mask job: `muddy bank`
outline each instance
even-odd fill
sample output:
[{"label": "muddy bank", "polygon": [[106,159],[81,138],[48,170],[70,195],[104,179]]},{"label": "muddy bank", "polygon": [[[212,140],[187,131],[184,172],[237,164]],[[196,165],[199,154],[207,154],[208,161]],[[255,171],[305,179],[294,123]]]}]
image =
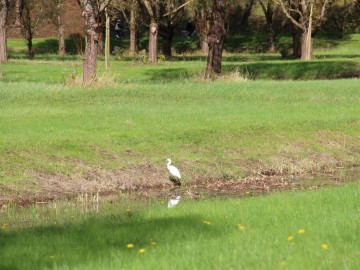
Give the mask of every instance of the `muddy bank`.
[{"label": "muddy bank", "polygon": [[[85,195],[91,197],[97,196],[103,198],[122,193],[130,194],[144,198],[168,197],[172,190],[172,184],[166,177],[167,173],[152,166],[146,166],[147,173],[134,177],[139,168],[126,171],[106,171],[99,168],[88,170],[76,175],[50,175],[32,172],[32,179],[25,180],[15,183],[0,184],[0,209],[10,203],[23,206],[35,203],[41,203],[63,199],[69,199]],[[202,176],[198,175],[191,180],[187,179],[181,188],[182,194],[190,198],[199,198],[203,196],[251,196],[276,191],[287,190],[316,189],[326,185],[337,185],[346,182],[360,180],[360,166],[340,167],[323,171],[314,171],[295,174],[277,173],[271,170],[266,170],[242,179],[229,179],[228,176],[210,175]]]}]

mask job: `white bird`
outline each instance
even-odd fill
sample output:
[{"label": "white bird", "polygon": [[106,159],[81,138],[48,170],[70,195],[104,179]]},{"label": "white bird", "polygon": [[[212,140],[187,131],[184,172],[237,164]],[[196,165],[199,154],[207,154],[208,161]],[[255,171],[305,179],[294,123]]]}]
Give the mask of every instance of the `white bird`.
[{"label": "white bird", "polygon": [[167,167],[171,175],[170,178],[171,182],[172,181],[174,185],[179,186],[181,185],[180,178],[181,180],[181,176],[179,170],[174,166],[170,164],[172,163],[171,159],[167,159]]},{"label": "white bird", "polygon": [[182,197],[178,196],[174,199],[170,199],[168,202],[168,208],[171,208],[175,206],[180,202],[180,198]]}]

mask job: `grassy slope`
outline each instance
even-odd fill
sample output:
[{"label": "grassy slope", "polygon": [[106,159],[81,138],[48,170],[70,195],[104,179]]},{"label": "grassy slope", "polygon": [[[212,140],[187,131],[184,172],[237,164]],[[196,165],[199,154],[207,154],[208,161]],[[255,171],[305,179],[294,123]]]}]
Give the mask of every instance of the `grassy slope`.
[{"label": "grassy slope", "polygon": [[[104,85],[91,89],[83,89],[73,83],[81,74],[81,62],[77,60],[60,59],[46,53],[57,43],[37,40],[40,52],[38,61],[14,60],[2,66],[3,76],[0,86],[0,140],[0,178],[2,182],[28,178],[29,171],[66,174],[82,173],[82,168],[76,168],[78,161],[108,169],[122,169],[135,164],[148,164],[162,169],[164,158],[172,157],[190,180],[195,176],[236,178],[263,170],[299,172],[322,169],[327,166],[359,163],[359,101],[358,80],[308,81],[260,81],[207,83],[192,79],[205,67],[205,59],[196,55],[172,62],[162,62],[155,66],[140,63],[112,61],[110,72],[104,73],[103,61],[99,61],[99,75]],[[323,40],[319,39],[315,43],[321,48],[315,52],[322,60],[307,62],[280,60],[279,55],[252,54],[225,55],[224,70],[252,70],[249,76],[268,78],[319,78],[325,75],[341,73],[345,70],[357,73],[358,57],[354,53],[358,35],[353,35],[346,41]],[[10,46],[14,53],[21,50],[21,40],[12,40]],[[165,172],[157,169],[156,179]],[[334,47],[330,50],[326,47],[330,41]],[[105,84],[110,81],[116,81],[110,85]]]},{"label": "grassy slope", "polygon": [[[65,269],[258,269],[359,269],[360,246],[359,215],[357,200],[360,194],[359,182],[320,190],[293,193],[289,192],[268,196],[243,199],[223,199],[192,201],[183,201],[175,208],[168,210],[164,204],[158,203],[136,207],[128,201],[132,206],[129,213],[124,204],[107,205],[97,213],[81,214],[78,210],[67,207],[62,210],[51,206],[46,213],[36,206],[23,212],[24,216],[20,218],[23,229],[17,229],[19,214],[9,213],[4,230],[0,232],[0,269],[42,269],[46,268]],[[126,249],[129,243],[136,245],[133,249]],[[246,230],[240,231],[237,224],[242,224]],[[322,249],[322,244],[328,244],[328,250]],[[298,234],[299,229],[305,229],[305,234]],[[137,251],[141,248],[146,250],[142,255]],[[295,237],[292,241],[288,241],[289,236]],[[209,220],[210,225],[202,223]]]},{"label": "grassy slope", "polygon": [[[119,168],[137,162],[143,163],[162,164],[164,159],[169,156],[183,165],[184,175],[199,174],[205,169],[205,173],[228,174],[236,177],[264,167],[280,170],[295,166],[304,167],[299,169],[318,169],[323,165],[334,165],[338,162],[359,163],[359,134],[360,96],[357,79],[344,81],[284,82],[207,83],[125,84],[93,89],[26,83],[1,84],[5,86],[0,94],[1,144],[1,169],[4,181],[11,176],[21,175],[28,170],[43,171],[51,173],[71,169],[71,158],[83,160],[109,168]],[[258,169],[255,165],[260,162],[263,166]],[[193,165],[186,163],[195,161],[200,163]]]},{"label": "grassy slope", "polygon": [[[29,169],[42,172],[70,174],[77,170],[73,160],[83,160],[91,165],[111,169],[128,166],[134,163],[148,163],[164,168],[164,157],[173,156],[186,176],[211,174],[235,177],[265,168],[296,170],[320,168],[321,164],[333,166],[339,162],[359,164],[359,101],[358,80],[310,81],[269,81],[213,83],[195,82],[184,83],[183,77],[191,77],[204,67],[203,58],[196,58],[200,61],[163,63],[155,67],[129,63],[113,63],[110,77],[117,80],[116,85],[85,89],[75,86],[62,86],[58,82],[66,82],[71,76],[80,74],[81,63],[77,61],[44,61],[32,62],[16,60],[2,66],[4,73],[0,87],[0,182],[25,178]],[[169,211],[164,204],[156,203],[145,207],[126,200],[101,208],[99,213],[83,214],[68,203],[62,209],[56,202],[44,210],[38,204],[18,213],[10,207],[0,218],[0,268],[9,269],[140,269],[274,269],[278,268],[299,269],[359,269],[359,214],[357,200],[360,194],[359,183],[312,192],[286,193],[258,198],[199,201],[182,201],[179,206]],[[244,54],[237,58],[230,55],[228,71],[237,60],[240,65],[256,65],[251,61],[262,61],[267,68],[262,70],[266,78],[286,71],[292,76],[299,73],[298,68],[307,64],[295,62],[284,67],[285,62],[273,56]],[[337,54],[338,47],[331,52],[344,60],[345,66],[337,69],[349,68],[346,59],[350,54],[356,64],[350,67],[353,71],[358,69],[356,56],[346,50]],[[303,68],[299,78],[312,78],[314,72]],[[268,62],[273,61],[279,69],[266,72],[273,65]],[[133,250],[125,248],[128,243],[136,244]],[[43,55],[43,59],[58,59],[52,55]],[[237,226],[241,222],[245,227],[245,231],[240,231]],[[323,243],[329,244],[327,251],[320,248]],[[139,248],[145,248],[145,254],[138,254]],[[160,171],[161,180],[166,173],[165,169]],[[305,234],[298,234],[298,229],[305,229]],[[293,241],[286,240],[290,235],[295,237]],[[210,221],[210,225],[203,224],[203,220]],[[124,84],[120,81],[138,82]],[[131,212],[125,210],[130,206]]]}]

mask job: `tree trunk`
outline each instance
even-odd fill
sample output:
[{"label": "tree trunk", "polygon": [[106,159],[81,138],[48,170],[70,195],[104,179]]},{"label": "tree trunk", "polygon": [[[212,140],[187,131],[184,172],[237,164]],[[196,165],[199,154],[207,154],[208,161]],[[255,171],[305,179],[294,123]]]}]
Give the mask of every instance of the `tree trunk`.
[{"label": "tree trunk", "polygon": [[214,72],[218,74],[221,73],[222,55],[223,49],[224,39],[223,39],[217,43],[214,44],[214,53],[213,64],[213,68]]},{"label": "tree trunk", "polygon": [[162,51],[166,58],[171,58],[172,56],[172,44],[174,33],[174,29],[170,27],[169,27],[165,30],[167,31],[163,36]]},{"label": "tree trunk", "polygon": [[153,21],[150,26],[149,33],[149,57],[148,61],[151,63],[156,63],[157,61],[158,53],[157,49],[158,45],[158,23],[157,23]]},{"label": "tree trunk", "polygon": [[64,25],[62,19],[62,8],[63,4],[62,0],[58,0],[56,3],[56,6],[57,20],[56,24],[58,28],[58,53],[61,57],[62,56],[66,54],[65,36],[64,29]]},{"label": "tree trunk", "polygon": [[264,5],[265,11],[264,9],[265,14],[268,32],[268,51],[271,52],[275,52],[276,48],[275,47],[275,42],[276,32],[274,26],[274,22],[273,18],[274,14],[273,5],[275,4],[271,1],[268,1],[268,4],[266,9]]},{"label": "tree trunk", "polygon": [[1,8],[0,13],[0,62],[5,62],[8,60],[7,51],[7,39],[6,26],[7,8],[6,3],[3,2],[2,5],[5,5]]},{"label": "tree trunk", "polygon": [[111,0],[105,0],[99,3],[94,1],[84,0],[77,0],[82,10],[82,14],[85,22],[84,26],[85,38],[85,53],[83,59],[83,84],[88,85],[92,83],[96,80],[97,63],[98,45],[100,38],[101,40],[102,29],[100,24],[101,20],[101,16],[104,12],[110,1]]},{"label": "tree trunk", "polygon": [[130,15],[130,44],[129,51],[130,55],[132,55],[138,52],[138,42],[137,23],[135,13],[136,12],[132,9],[131,8]]},{"label": "tree trunk", "polygon": [[205,8],[201,8],[203,9],[198,10],[195,12],[196,24],[196,29],[199,36],[200,42],[200,49],[203,55],[208,55],[209,51],[208,42],[207,44],[208,27],[208,23],[206,17],[207,17],[207,13]]},{"label": "tree trunk", "polygon": [[206,37],[204,37],[200,39],[200,49],[202,54],[204,55],[208,55],[209,51],[209,47],[207,42]]},{"label": "tree trunk", "polygon": [[268,52],[275,52],[276,48],[275,47],[275,42],[276,32],[275,30],[273,16],[274,18],[274,2],[272,1],[268,1],[266,5],[265,1],[260,0],[259,2],[262,8],[263,12],[264,13],[266,22],[268,39]]},{"label": "tree trunk", "polygon": [[252,7],[254,3],[254,0],[247,0],[245,5],[243,14],[242,19],[240,25],[241,28],[246,31],[249,29],[249,18],[251,14]]},{"label": "tree trunk", "polygon": [[65,34],[64,33],[64,25],[62,23],[61,17],[62,16],[58,15],[58,39],[59,37],[58,43],[59,47],[58,48],[58,53],[59,55],[64,56],[66,53]]},{"label": "tree trunk", "polygon": [[301,42],[300,31],[294,25],[292,28],[292,42],[293,56],[297,58],[300,58],[301,56]]},{"label": "tree trunk", "polygon": [[302,47],[301,52],[302,52],[301,56],[301,60],[311,60],[314,58],[313,55],[313,51],[312,32],[312,18],[313,8],[313,4],[311,4],[310,7],[310,12],[308,25],[305,29],[302,34]]},{"label": "tree trunk", "polygon": [[209,49],[207,61],[207,65],[205,75],[205,79],[207,80],[211,79],[213,67],[214,51],[214,46],[209,46]]},{"label": "tree trunk", "polygon": [[209,33],[207,38],[209,46],[209,52],[207,62],[207,66],[205,74],[205,79],[210,79],[213,72],[217,73],[221,73],[221,67],[223,46],[225,35],[226,34],[224,26],[225,9],[225,5],[223,0],[214,0],[213,5],[213,9],[209,17],[210,17],[209,29]]},{"label": "tree trunk", "polygon": [[275,42],[275,36],[276,36],[273,23],[272,23],[268,25],[268,52],[272,53],[276,51]]},{"label": "tree trunk", "polygon": [[309,29],[307,28],[306,30],[302,32],[301,39],[301,60],[311,60],[314,58],[313,55],[313,45],[311,33],[311,29]]},{"label": "tree trunk", "polygon": [[34,59],[35,54],[33,48],[33,41],[32,43],[34,27],[32,18],[31,17],[31,9],[32,7],[30,2],[25,2],[24,6],[21,12],[22,12],[23,17],[21,27],[22,25],[22,32],[27,44],[28,49],[28,53],[29,59]]},{"label": "tree trunk", "polygon": [[85,52],[83,64],[83,83],[87,85],[92,83],[96,80],[97,62],[98,40],[96,40],[93,36],[93,35],[86,33],[85,50]]},{"label": "tree trunk", "polygon": [[26,38],[27,42],[28,52],[28,55],[30,60],[34,59],[35,55],[33,47],[33,43],[32,41],[33,35],[30,29],[28,32],[27,40]]},{"label": "tree trunk", "polygon": [[103,34],[101,34],[99,39],[98,42],[98,52],[101,54],[103,54],[105,50],[105,44],[103,36]]},{"label": "tree trunk", "polygon": [[108,14],[108,10],[106,9],[105,13],[106,19],[105,36],[105,66],[106,70],[108,70],[110,66],[110,18]]},{"label": "tree trunk", "polygon": [[83,16],[85,19],[85,51],[83,63],[83,84],[88,85],[92,83],[96,80],[97,62],[98,44],[100,39],[101,31],[100,27],[97,21],[96,15],[92,5],[86,1],[83,7]]},{"label": "tree trunk", "polygon": [[21,28],[21,4],[22,0],[15,0],[15,12],[16,16],[15,20],[14,27],[19,28]]}]

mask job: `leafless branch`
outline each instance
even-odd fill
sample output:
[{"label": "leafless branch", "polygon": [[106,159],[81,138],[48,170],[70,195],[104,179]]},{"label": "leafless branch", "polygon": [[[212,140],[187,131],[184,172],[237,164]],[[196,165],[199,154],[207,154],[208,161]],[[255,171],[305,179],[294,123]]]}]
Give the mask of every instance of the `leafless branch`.
[{"label": "leafless branch", "polygon": [[177,8],[163,15],[163,17],[165,17],[177,12],[179,10],[187,5],[193,1],[195,0],[189,0],[189,1],[183,4]]},{"label": "leafless branch", "polygon": [[297,27],[303,30],[305,30],[305,29],[304,25],[300,24],[297,20],[296,21],[292,15],[291,17],[291,15],[287,9],[283,1],[284,0],[275,0],[275,4],[276,2],[281,8],[286,17]]}]

